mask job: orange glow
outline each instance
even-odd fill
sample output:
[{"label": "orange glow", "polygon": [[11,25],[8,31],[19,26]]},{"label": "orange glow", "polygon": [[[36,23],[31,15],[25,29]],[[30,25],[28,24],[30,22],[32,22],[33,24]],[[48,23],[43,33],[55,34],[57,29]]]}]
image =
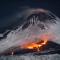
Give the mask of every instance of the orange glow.
[{"label": "orange glow", "polygon": [[22,48],[29,49],[34,49],[34,48],[38,50],[39,51],[40,51],[40,47],[41,47],[47,44],[48,40],[49,39],[47,35],[43,35],[42,38],[41,36],[39,40],[38,38],[38,42],[32,42],[26,43],[26,44],[22,46]]},{"label": "orange glow", "polygon": [[[23,46],[23,48],[29,49],[33,49],[36,48],[39,52],[39,48],[43,46],[44,45],[46,45],[47,41],[48,40],[44,40],[43,42],[38,44],[38,42],[36,43],[29,43]],[[39,40],[39,42],[40,42],[40,41]]]},{"label": "orange glow", "polygon": [[38,44],[34,43],[29,43],[25,45],[22,47],[29,49],[37,48],[38,46]]},{"label": "orange glow", "polygon": [[[37,42],[25,44],[23,47],[23,48],[28,49],[33,49],[36,48],[39,52],[39,48],[43,46],[44,45],[46,45],[47,41],[47,39],[43,39],[45,40],[41,40]],[[41,41],[42,41],[42,42],[41,43]]]}]

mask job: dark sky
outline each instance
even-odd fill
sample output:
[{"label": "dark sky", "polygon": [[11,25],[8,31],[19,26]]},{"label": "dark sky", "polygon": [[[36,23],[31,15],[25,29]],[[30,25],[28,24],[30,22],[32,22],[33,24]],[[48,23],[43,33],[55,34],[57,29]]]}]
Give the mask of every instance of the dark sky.
[{"label": "dark sky", "polygon": [[0,32],[3,32],[7,27],[11,26],[11,23],[15,21],[16,21],[16,17],[15,17],[17,12],[19,12],[22,7],[26,7],[37,8],[42,8],[47,9],[54,13],[56,15],[60,17],[60,0],[18,0],[20,1],[16,0],[9,0],[11,1],[5,0],[0,0]]}]

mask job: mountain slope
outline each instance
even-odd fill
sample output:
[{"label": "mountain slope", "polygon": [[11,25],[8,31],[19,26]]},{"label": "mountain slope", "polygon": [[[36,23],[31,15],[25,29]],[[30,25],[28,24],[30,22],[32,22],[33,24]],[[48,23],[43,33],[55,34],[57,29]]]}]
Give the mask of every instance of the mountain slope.
[{"label": "mountain slope", "polygon": [[[49,11],[42,9],[31,9],[33,10],[29,10],[29,14],[28,11],[26,14],[28,15],[24,17],[26,17],[24,22],[20,27],[19,25],[17,29],[12,31],[8,34],[7,33],[7,37],[1,40],[0,43],[0,52],[3,52],[8,49],[12,47],[18,46],[22,46],[23,44],[27,44],[29,42],[35,42],[42,38],[42,39],[47,38],[47,40],[51,40],[52,41],[60,44],[59,35],[60,37],[59,33],[60,35],[59,31],[60,32],[59,28],[60,22],[59,23],[59,18],[53,14]],[[43,37],[46,36],[48,37]]]}]

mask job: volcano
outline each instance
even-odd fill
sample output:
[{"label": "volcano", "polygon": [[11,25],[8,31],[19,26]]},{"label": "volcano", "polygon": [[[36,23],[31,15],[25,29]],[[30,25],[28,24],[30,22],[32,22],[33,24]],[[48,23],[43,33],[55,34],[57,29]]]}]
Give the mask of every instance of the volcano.
[{"label": "volcano", "polygon": [[[50,43],[49,42],[53,44],[52,42],[54,42],[54,44],[57,43],[56,40],[55,36],[57,27],[59,20],[59,18],[49,11],[48,10],[40,9],[32,9],[34,10],[29,10],[29,14],[28,11],[26,14],[28,15],[26,15],[23,23],[20,27],[19,25],[17,29],[12,31],[8,33],[6,38],[1,40],[0,43],[0,51],[1,55],[4,54],[8,54],[12,53],[13,54],[12,50],[13,51],[16,51],[14,53],[18,52],[17,51],[21,53],[22,52],[23,54],[25,50],[25,53],[30,52],[28,53],[32,52],[36,52],[39,53],[36,51],[34,50],[36,49],[30,49],[29,49],[29,48],[30,45],[30,47],[31,48],[32,45],[34,47],[32,48],[36,48],[39,47],[39,51],[40,53],[40,46],[43,46],[41,48],[45,46],[47,47],[50,46],[52,47],[53,45],[52,46],[46,43]],[[54,45],[57,46],[58,46],[58,51],[59,49],[60,44],[59,46],[59,44]],[[48,52],[46,49],[48,48],[43,48],[45,49],[41,51],[43,52],[45,50]],[[42,39],[43,43],[39,43]],[[55,48],[54,46],[53,51],[55,51],[56,46]],[[51,48],[50,48],[51,50],[53,49]],[[30,44],[29,46],[28,44],[29,44]],[[32,44],[33,43],[35,44]],[[25,46],[26,45],[28,46]]]}]

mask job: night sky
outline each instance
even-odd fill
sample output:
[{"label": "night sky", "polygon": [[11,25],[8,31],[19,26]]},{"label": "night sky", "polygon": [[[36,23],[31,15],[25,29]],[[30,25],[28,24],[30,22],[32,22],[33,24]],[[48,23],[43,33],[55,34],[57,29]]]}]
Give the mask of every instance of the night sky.
[{"label": "night sky", "polygon": [[[32,8],[43,8],[49,10],[59,17],[60,17],[60,0],[18,0],[20,1],[16,0],[9,0],[11,1],[5,0],[0,0],[0,33],[4,32],[6,29],[12,29],[11,25],[12,27],[12,23],[13,25],[15,21],[16,23],[17,19],[19,20],[18,16],[17,18],[17,12],[18,14],[21,10],[21,8],[29,7]],[[20,19],[20,24],[22,22]]]}]

